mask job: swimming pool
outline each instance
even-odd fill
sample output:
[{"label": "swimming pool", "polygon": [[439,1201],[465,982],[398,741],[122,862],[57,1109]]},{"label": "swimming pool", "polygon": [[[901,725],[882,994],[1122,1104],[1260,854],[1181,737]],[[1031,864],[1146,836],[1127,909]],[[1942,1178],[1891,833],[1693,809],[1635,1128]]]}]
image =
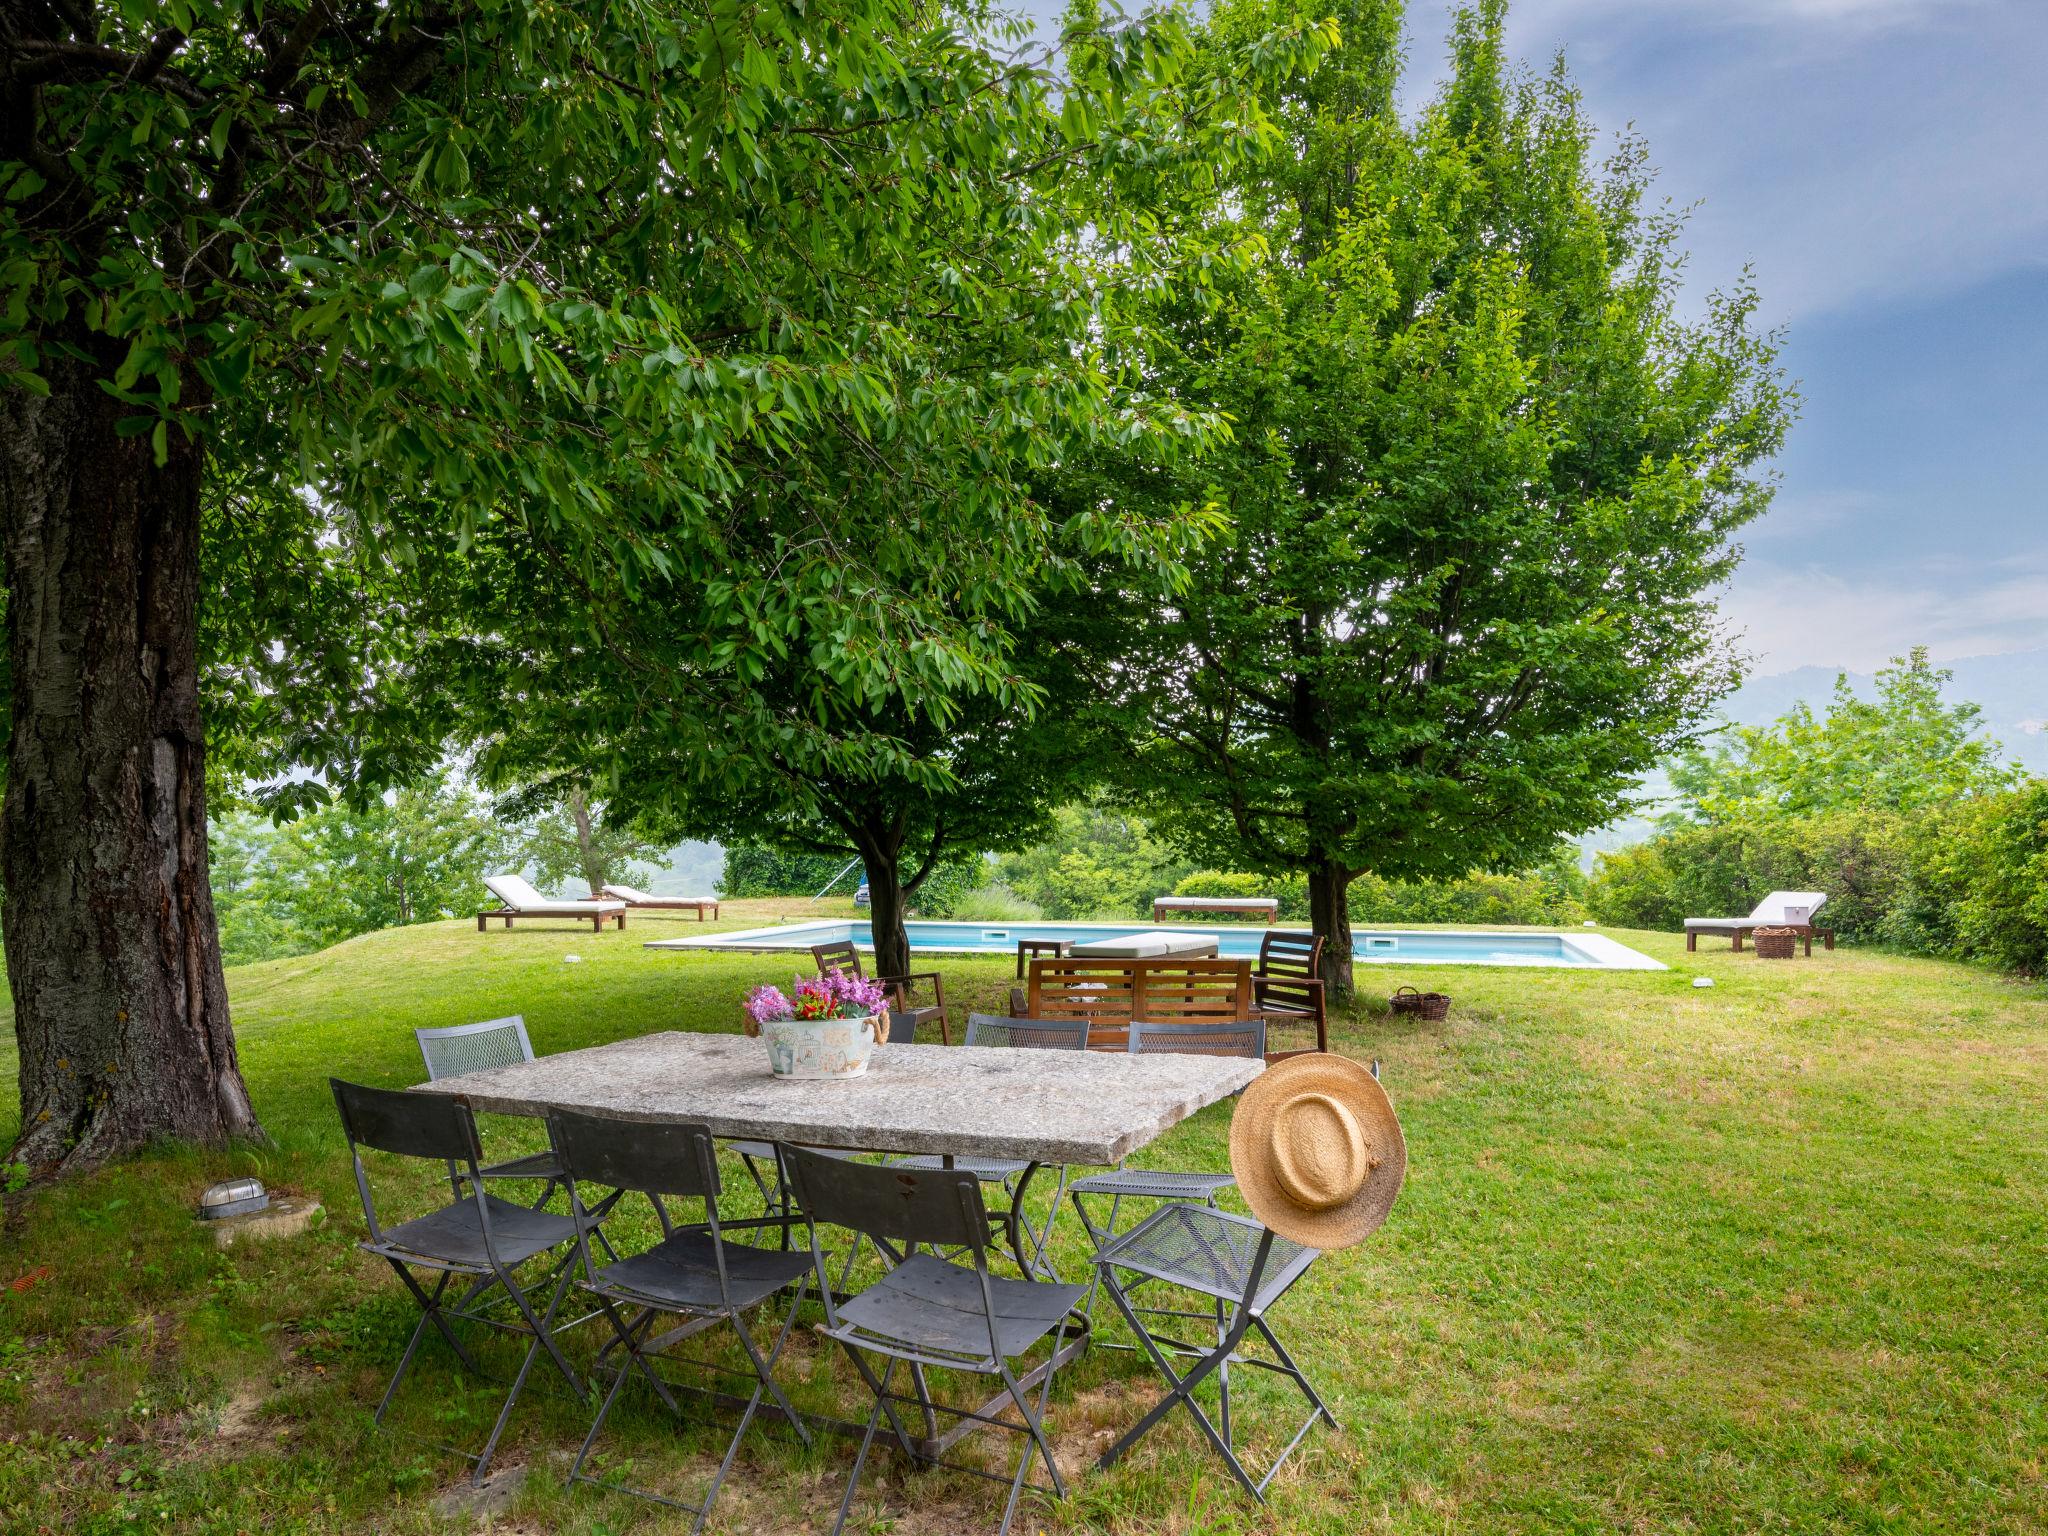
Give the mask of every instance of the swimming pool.
[{"label": "swimming pool", "polygon": [[[1574,933],[1390,929],[1353,932],[1355,961],[1376,964],[1533,966],[1615,970],[1664,970],[1665,965],[1596,933]],[[1221,958],[1256,958],[1267,929],[1233,925],[1065,923],[1061,922],[983,923],[913,920],[905,925],[913,953],[1014,954],[1020,939],[1084,941],[1127,935],[1161,933],[1214,935]],[[872,949],[870,924],[859,920],[802,923],[698,937],[649,941],[647,948],[728,950],[746,952],[805,951],[818,944],[850,941],[863,948]]]}]

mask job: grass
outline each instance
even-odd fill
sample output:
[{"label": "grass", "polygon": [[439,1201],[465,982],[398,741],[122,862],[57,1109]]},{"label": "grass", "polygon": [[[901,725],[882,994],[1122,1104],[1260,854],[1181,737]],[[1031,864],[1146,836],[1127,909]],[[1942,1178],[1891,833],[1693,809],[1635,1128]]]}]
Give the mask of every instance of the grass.
[{"label": "grass", "polygon": [[[1789,964],[1682,950],[1671,935],[1614,935],[1674,965],[1664,974],[1403,968],[1398,977],[1454,995],[1447,1023],[1394,1023],[1377,1006],[1337,1030],[1342,1050],[1380,1059],[1410,1140],[1411,1178],[1387,1227],[1360,1248],[1325,1258],[1275,1317],[1347,1426],[1315,1433],[1260,1510],[1238,1496],[1179,1421],[1112,1473],[1083,1472],[1071,1502],[1029,1501],[1019,1528],[1060,1532],[2037,1532],[2048,1526],[2048,1338],[2048,991],[1951,964],[1851,951]],[[331,1071],[392,1085],[420,1076],[410,1028],[522,1011],[542,1052],[664,1028],[729,1029],[744,986],[788,976],[789,959],[645,952],[651,920],[619,936],[540,928],[480,935],[455,923],[371,935],[320,954],[229,973],[244,1066],[275,1149],[211,1155],[166,1151],[12,1203],[0,1251],[0,1506],[7,1531],[442,1530],[433,1499],[463,1475],[456,1459],[364,1425],[411,1321],[395,1282],[352,1250],[361,1223],[324,1080]],[[561,1461],[588,1421],[567,1393],[537,1382],[516,1416],[500,1463],[536,1469],[505,1525],[586,1533],[685,1530],[688,1522],[613,1494],[561,1488]],[[826,1531],[851,1450],[832,1440],[808,1454],[773,1434],[750,1442],[712,1530]],[[234,1170],[322,1197],[326,1227],[278,1245],[216,1252],[188,1219],[199,1187]],[[1000,1498],[963,1477],[914,1475],[887,1456],[871,1470],[853,1530],[916,1533],[992,1529]],[[1082,1464],[1154,1391],[1135,1355],[1097,1350],[1062,1380],[1050,1416],[1064,1457]],[[676,1433],[643,1405],[620,1415],[613,1462],[688,1489],[716,1436]],[[431,1351],[403,1421],[435,1436],[479,1439],[492,1405]],[[1227,1108],[1180,1127],[1149,1154],[1166,1166],[1220,1164]],[[804,1341],[795,1365],[802,1402],[852,1406],[851,1373]],[[1004,995],[1009,961],[946,960],[956,1013]],[[800,902],[729,907],[726,927],[800,914]],[[1062,1267],[1080,1268],[1077,1225],[1066,1215]],[[494,1152],[532,1132],[493,1124]]]}]

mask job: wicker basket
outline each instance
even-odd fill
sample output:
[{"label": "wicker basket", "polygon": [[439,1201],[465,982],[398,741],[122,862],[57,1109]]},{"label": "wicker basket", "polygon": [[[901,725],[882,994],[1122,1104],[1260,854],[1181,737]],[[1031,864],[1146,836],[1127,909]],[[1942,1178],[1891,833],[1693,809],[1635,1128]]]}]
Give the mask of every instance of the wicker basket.
[{"label": "wicker basket", "polygon": [[1424,993],[1411,986],[1402,986],[1389,999],[1391,1013],[1396,1014],[1412,1014],[1426,1021],[1440,1021],[1446,1018],[1450,1002],[1449,995],[1434,992]]},{"label": "wicker basket", "polygon": [[1753,931],[1753,941],[1756,954],[1760,959],[1791,959],[1795,957],[1798,941],[1798,930],[1788,927],[1762,927]]}]

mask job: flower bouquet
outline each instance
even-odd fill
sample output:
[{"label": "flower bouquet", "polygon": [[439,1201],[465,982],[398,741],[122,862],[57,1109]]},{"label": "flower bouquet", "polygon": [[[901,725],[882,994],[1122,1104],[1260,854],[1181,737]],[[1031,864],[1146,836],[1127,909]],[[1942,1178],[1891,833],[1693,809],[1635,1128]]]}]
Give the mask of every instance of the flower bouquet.
[{"label": "flower bouquet", "polygon": [[746,1034],[764,1039],[772,1072],[777,1077],[812,1080],[848,1079],[864,1074],[874,1049],[888,1038],[886,991],[879,983],[839,973],[794,981],[789,994],[769,984],[751,990],[743,1006]]}]

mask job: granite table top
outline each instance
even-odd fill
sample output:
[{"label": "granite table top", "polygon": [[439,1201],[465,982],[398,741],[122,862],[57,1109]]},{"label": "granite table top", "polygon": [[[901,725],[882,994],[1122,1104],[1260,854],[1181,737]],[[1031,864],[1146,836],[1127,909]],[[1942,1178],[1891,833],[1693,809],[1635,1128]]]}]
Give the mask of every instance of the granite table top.
[{"label": "granite table top", "polygon": [[556,1106],[627,1120],[704,1123],[717,1136],[783,1141],[853,1150],[1021,1159],[1068,1165],[1111,1165],[1198,1110],[1239,1092],[1264,1069],[1260,1061],[1229,1057],[890,1044],[876,1051],[866,1074],[851,1080],[799,1081],[772,1078],[761,1042],[739,1035],[661,1032],[423,1084],[414,1091],[463,1095],[480,1112],[536,1116]]}]

